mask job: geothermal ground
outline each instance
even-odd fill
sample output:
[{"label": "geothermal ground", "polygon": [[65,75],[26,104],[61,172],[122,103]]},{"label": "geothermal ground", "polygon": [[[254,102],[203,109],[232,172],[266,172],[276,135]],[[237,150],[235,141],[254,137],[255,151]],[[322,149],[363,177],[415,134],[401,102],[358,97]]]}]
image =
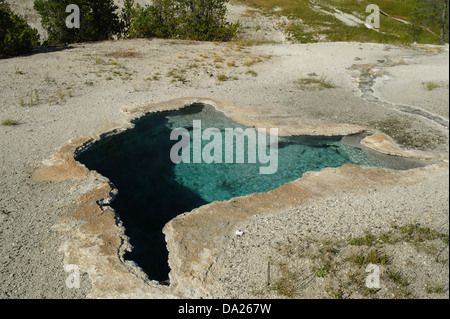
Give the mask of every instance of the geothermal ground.
[{"label": "geothermal ground", "polygon": [[[274,43],[250,46],[238,42],[220,43],[152,39],[109,41],[38,50],[29,55],[0,61],[0,164],[0,298],[88,298],[107,297],[130,298],[224,297],[243,298],[336,298],[448,298],[448,242],[449,184],[448,167],[449,59],[448,46],[415,45],[404,47],[380,44],[342,43],[291,44],[273,27],[266,32]],[[402,171],[348,165],[313,173],[266,194],[257,194],[204,206],[170,221],[164,229],[169,250],[170,286],[162,286],[148,279],[138,267],[122,258],[129,245],[118,215],[107,206],[115,191],[106,178],[88,170],[74,161],[73,156],[78,149],[108,132],[130,128],[130,120],[149,112],[181,108],[193,102],[202,102],[212,105],[240,124],[258,127],[278,127],[282,135],[347,135],[365,131],[370,136],[363,141],[365,147],[385,153],[422,160],[426,167]],[[366,267],[369,262],[379,265],[381,272],[381,290],[365,288]],[[80,289],[67,288],[66,265],[77,265],[81,272]],[[240,11],[238,6],[232,8],[237,15]]]}]

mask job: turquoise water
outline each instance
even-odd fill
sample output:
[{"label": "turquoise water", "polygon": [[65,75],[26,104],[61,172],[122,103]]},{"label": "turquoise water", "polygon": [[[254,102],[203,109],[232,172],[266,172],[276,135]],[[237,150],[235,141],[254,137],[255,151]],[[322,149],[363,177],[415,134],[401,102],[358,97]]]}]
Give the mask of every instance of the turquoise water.
[{"label": "turquoise water", "polygon": [[[271,175],[264,175],[259,172],[260,168],[269,165],[257,163],[252,164],[247,161],[242,164],[236,163],[236,153],[232,164],[226,164],[224,159],[221,164],[191,163],[180,163],[174,167],[175,180],[179,183],[197,194],[207,202],[228,200],[234,197],[247,195],[258,192],[266,192],[274,189],[286,183],[297,179],[309,171],[318,171],[327,167],[339,167],[347,163],[362,165],[383,167],[385,163],[369,156],[363,150],[345,145],[341,141],[341,137],[331,138],[293,137],[278,137],[278,169],[276,173]],[[191,129],[193,120],[201,120],[202,128],[209,127],[217,128],[223,132],[227,128],[247,128],[237,124],[222,114],[210,107],[194,114],[175,115],[169,118],[169,125],[171,129],[182,127]],[[210,142],[202,141],[202,148]],[[266,154],[270,153],[268,141]],[[191,160],[193,151],[191,147]],[[247,143],[245,149],[249,149]],[[243,157],[247,159],[247,154]]]},{"label": "turquoise water", "polygon": [[[370,166],[384,166],[384,163],[369,157],[364,151],[342,144],[339,138],[303,138],[299,137],[287,138],[279,137],[278,170],[274,175],[262,175],[259,171],[260,167],[269,165],[243,163],[239,164],[235,162],[231,164],[222,163],[218,164],[193,164],[179,163],[174,169],[176,181],[196,193],[203,199],[208,202],[229,200],[234,197],[247,195],[258,192],[266,192],[274,189],[286,183],[297,179],[309,171],[318,171],[327,167],[339,167],[347,163]],[[208,144],[204,141],[203,145]]]},{"label": "turquoise water", "polygon": [[[385,166],[384,162],[373,158],[360,149],[344,145],[340,138],[280,137],[278,143],[278,171],[271,175],[260,175],[260,167],[269,165],[257,163],[211,163],[184,163],[174,164],[170,158],[170,151],[177,142],[169,139],[173,129],[181,127],[186,128],[192,137],[194,120],[201,120],[202,128],[216,128],[222,132],[227,128],[235,128],[240,126],[211,107],[200,105],[193,105],[178,111],[151,114],[134,121],[135,128],[115,135],[104,137],[77,156],[79,162],[109,178],[120,192],[111,205],[120,216],[134,250],[125,255],[125,259],[134,261],[147,273],[150,279],[163,282],[168,279],[169,268],[167,264],[168,253],[162,229],[167,222],[182,213],[190,211],[202,205],[215,201],[221,201],[258,192],[266,192],[299,178],[307,171],[318,171],[327,167],[338,167],[348,163],[370,166]],[[206,146],[209,141],[203,141],[201,146]],[[267,143],[267,155],[271,151]]]}]

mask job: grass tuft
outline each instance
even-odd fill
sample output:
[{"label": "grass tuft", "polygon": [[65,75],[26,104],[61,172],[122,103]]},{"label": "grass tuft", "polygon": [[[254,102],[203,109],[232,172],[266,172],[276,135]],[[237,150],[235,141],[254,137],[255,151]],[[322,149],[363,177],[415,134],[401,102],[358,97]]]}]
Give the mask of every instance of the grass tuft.
[{"label": "grass tuft", "polygon": [[433,90],[438,88],[441,86],[437,83],[432,81],[430,82],[428,82],[424,83],[426,87],[427,90],[429,91],[433,91]]},{"label": "grass tuft", "polygon": [[359,237],[350,239],[349,242],[350,245],[359,246],[364,246],[362,245],[368,246],[372,246],[374,243],[376,239],[376,237],[370,234],[367,234],[363,237]]},{"label": "grass tuft", "polygon": [[389,257],[388,256],[383,254],[377,249],[372,249],[366,254],[355,254],[350,257],[350,260],[355,264],[360,266],[364,266],[370,264],[370,263],[374,264],[378,264],[387,265],[390,263]]},{"label": "grass tuft", "polygon": [[323,266],[321,267],[317,270],[315,274],[317,276],[315,277],[324,278],[329,274],[329,270],[330,271],[328,266]]},{"label": "grass tuft", "polygon": [[2,121],[2,126],[15,126],[19,125],[19,121],[12,119],[7,119]]},{"label": "grass tuft", "polygon": [[388,278],[392,280],[397,284],[403,287],[405,287],[409,285],[409,282],[407,278],[399,271],[388,271],[387,274]]}]

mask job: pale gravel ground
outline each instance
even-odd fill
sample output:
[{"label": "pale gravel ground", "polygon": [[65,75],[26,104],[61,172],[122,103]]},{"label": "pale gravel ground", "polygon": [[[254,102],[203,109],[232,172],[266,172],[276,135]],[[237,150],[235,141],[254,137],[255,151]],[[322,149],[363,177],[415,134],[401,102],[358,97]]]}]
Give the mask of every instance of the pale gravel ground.
[{"label": "pale gravel ground", "polygon": [[[437,97],[434,91],[423,90],[427,83],[430,82],[438,83],[439,87],[435,89],[444,93],[448,93],[449,73],[449,59],[443,60],[438,56],[433,57],[421,57],[405,58],[404,61],[408,65],[398,65],[389,69],[388,73],[380,79],[374,87],[375,94],[383,100],[387,100],[394,103],[400,104],[413,105],[432,112],[448,119],[449,114],[448,101],[445,94]],[[411,64],[417,64],[413,70],[407,66]],[[419,95],[414,93],[416,92],[423,92]],[[398,94],[401,90],[402,94]]]},{"label": "pale gravel ground", "polygon": [[[220,279],[223,296],[251,298],[260,297],[281,297],[277,293],[267,290],[267,264],[269,260],[295,263],[300,260],[296,258],[288,258],[276,248],[302,247],[302,243],[308,242],[320,246],[324,239],[332,241],[343,241],[348,246],[348,239],[364,236],[367,232],[377,236],[392,230],[393,224],[398,226],[419,223],[423,226],[447,234],[449,230],[448,217],[449,206],[448,193],[436,189],[449,190],[448,172],[433,172],[433,179],[409,187],[385,186],[372,187],[366,190],[324,197],[302,207],[272,213],[262,217],[253,217],[234,227],[244,234],[231,237],[223,248],[226,272]],[[408,287],[412,298],[448,298],[448,248],[444,246],[443,257],[436,262],[434,256],[403,242],[385,247],[386,254],[392,258],[392,263],[382,269],[399,271],[412,282]],[[299,298],[330,298],[324,288],[331,285],[331,280],[317,278],[311,268],[318,266],[307,258],[296,265],[308,283],[300,292]],[[395,287],[385,276],[381,281],[382,290],[376,295],[380,298],[394,298]],[[426,291],[427,285],[441,285],[447,289],[446,293],[430,295]],[[346,298],[362,298],[361,294],[353,289],[344,289]],[[349,280],[344,276],[339,278],[341,287]],[[276,273],[276,262],[272,262],[274,277]],[[363,277],[366,275],[363,269],[356,272]],[[285,231],[288,224],[289,231]],[[396,298],[400,297],[397,291]]]},{"label": "pale gravel ground", "polygon": [[[106,130],[123,125],[127,118],[120,110],[151,102],[157,102],[178,97],[205,96],[258,107],[263,114],[285,117],[298,116],[326,121],[366,125],[370,122],[394,118],[413,127],[415,134],[421,137],[444,137],[447,143],[431,145],[434,152],[448,152],[448,130],[427,121],[361,100],[357,72],[348,70],[355,63],[376,63],[385,56],[402,56],[406,54],[424,53],[420,49],[392,48],[386,52],[384,44],[332,43],[304,45],[285,44],[240,48],[236,45],[157,40],[135,40],[75,45],[62,51],[44,52],[0,61],[0,121],[10,118],[20,120],[20,125],[13,127],[0,126],[0,298],[82,298],[90,291],[89,280],[83,278],[81,290],[68,290],[64,283],[66,276],[58,249],[63,239],[51,229],[66,206],[74,200],[78,192],[74,181],[52,184],[37,185],[30,179],[32,172],[71,138],[88,135],[92,130]],[[416,60],[421,63],[403,66],[411,75],[407,83],[399,76],[403,74],[395,69],[388,70],[393,75],[381,90],[382,96],[395,102],[412,103],[448,118],[448,91],[438,90],[429,93],[418,89],[410,90],[411,100],[403,100],[387,87],[407,90],[411,82],[417,84],[424,78],[439,78],[448,85],[448,75],[435,72],[448,67],[448,51],[437,55]],[[401,198],[396,204],[400,214],[412,212],[412,216],[422,208],[424,212],[436,209],[448,217],[448,199],[441,192],[448,192],[448,170],[433,181],[410,190],[396,190],[399,196],[392,196],[391,190],[382,190],[374,196],[348,197],[336,198],[336,214],[343,216],[349,204],[365,207],[365,199],[379,212],[389,213],[376,205],[385,198]],[[293,84],[294,80],[307,76],[312,72],[325,76],[339,87],[319,92],[301,91]],[[273,214],[243,227],[248,235],[262,227],[270,227],[275,231],[301,211],[298,207],[275,218]],[[174,68],[178,70],[186,69],[187,83],[173,82],[168,72]],[[331,202],[324,202],[301,210],[302,215],[321,210],[323,219]],[[137,52],[135,57],[115,59],[107,55],[120,50]],[[39,103],[32,107],[20,107],[21,98],[27,103],[36,90],[39,96]],[[252,57],[263,57],[263,61],[248,68],[242,64]],[[222,73],[239,79],[218,83],[216,76]],[[214,55],[224,57],[225,63],[214,63]],[[145,81],[157,73],[161,74],[158,81]],[[251,68],[258,73],[257,78],[245,73]],[[369,221],[363,218],[360,230],[369,225]],[[229,67],[226,62],[236,61],[237,67]],[[237,292],[227,286],[229,293],[234,296]],[[250,245],[256,245],[259,239],[255,237]],[[424,94],[430,99],[422,104]],[[199,67],[188,69],[195,62]],[[295,227],[301,231],[301,224],[297,223]],[[63,95],[64,99],[58,101],[58,95]],[[239,256],[239,250],[229,250],[234,252]]]}]

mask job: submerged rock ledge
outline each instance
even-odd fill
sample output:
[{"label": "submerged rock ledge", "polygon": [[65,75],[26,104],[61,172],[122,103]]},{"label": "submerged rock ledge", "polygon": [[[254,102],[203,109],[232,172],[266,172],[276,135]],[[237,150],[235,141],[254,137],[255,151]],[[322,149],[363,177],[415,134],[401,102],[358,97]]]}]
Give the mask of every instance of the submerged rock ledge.
[{"label": "submerged rock ledge", "polygon": [[83,193],[76,201],[66,208],[66,212],[54,229],[68,238],[60,250],[64,255],[64,264],[77,264],[82,271],[88,274],[92,284],[91,298],[143,298],[218,297],[224,294],[217,279],[227,270],[223,268],[224,257],[224,242],[235,234],[237,224],[249,218],[301,206],[330,195],[357,196],[358,192],[378,187],[407,187],[429,180],[440,174],[448,174],[448,154],[435,154],[403,150],[387,136],[379,132],[360,126],[319,122],[297,118],[281,118],[267,114],[261,114],[258,109],[250,106],[238,106],[230,103],[207,98],[182,98],[122,110],[129,116],[129,121],[148,113],[180,109],[194,103],[209,104],[240,124],[252,127],[278,127],[281,136],[300,135],[342,136],[365,132],[372,133],[362,143],[380,152],[407,157],[441,160],[438,164],[405,171],[348,165],[305,174],[302,178],[266,193],[255,194],[222,202],[214,202],[177,217],[168,223],[164,229],[169,252],[170,286],[163,286],[148,280],[145,274],[131,262],[123,260],[123,256],[130,246],[117,214],[108,206],[116,191],[107,178],[87,169],[74,160],[75,153],[106,134],[131,127],[130,122],[124,123],[123,127],[101,128],[93,131],[90,136],[73,139],[34,173],[33,178],[36,182],[60,182],[72,179],[79,180]]}]

